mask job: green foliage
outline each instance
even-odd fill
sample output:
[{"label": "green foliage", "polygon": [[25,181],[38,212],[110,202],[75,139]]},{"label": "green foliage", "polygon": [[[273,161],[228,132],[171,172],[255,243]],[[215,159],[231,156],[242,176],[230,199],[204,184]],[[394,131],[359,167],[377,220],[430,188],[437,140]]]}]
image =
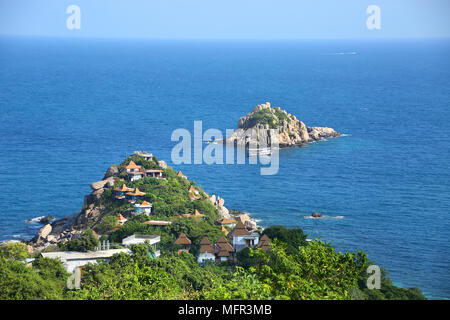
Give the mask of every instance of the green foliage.
[{"label": "green foliage", "polygon": [[285,227],[281,226],[272,226],[263,230],[263,234],[267,235],[271,240],[277,239],[287,244],[286,251],[289,254],[294,254],[298,252],[298,248],[302,247],[307,245],[306,236],[303,232],[303,230],[299,228],[295,228],[289,229]]},{"label": "green foliage", "polygon": [[253,251],[252,255],[258,259],[258,265],[249,269],[251,274],[258,276],[262,282],[269,285],[271,292],[271,296],[277,299],[293,299],[297,300],[312,299],[322,300],[327,299],[346,299],[350,289],[356,285],[357,277],[362,271],[365,265],[367,258],[365,254],[359,251],[355,253],[339,253],[329,244],[316,241],[310,242],[306,247],[301,247],[297,253],[289,255],[286,252],[286,245],[275,240],[272,244],[272,250],[265,252],[259,249]]},{"label": "green foliage", "polygon": [[[353,300],[358,298],[366,300],[426,300],[419,288],[401,288],[393,285],[391,279],[387,275],[387,271],[381,267],[381,278],[380,289],[367,289],[367,279],[369,276],[365,271],[360,274],[358,278],[358,285],[356,289],[355,287],[354,295],[350,296]],[[374,262],[368,261],[366,265],[366,269],[371,264]]]},{"label": "green foliage", "polygon": [[15,242],[13,243],[9,243],[1,245],[0,250],[0,257],[17,260],[23,260],[27,258],[28,256],[27,246],[23,243],[19,242]]},{"label": "green foliage", "polygon": [[88,229],[82,234],[80,238],[72,240],[66,243],[61,243],[61,241],[58,245],[61,251],[80,251],[84,252],[90,250],[94,250],[95,247],[99,245],[99,242],[95,236],[92,230]]},{"label": "green foliage", "polygon": [[101,221],[95,228],[96,231],[101,234],[109,233],[109,232],[113,231],[113,230],[117,224],[117,220],[116,216],[105,216]]},{"label": "green foliage", "polygon": [[[24,263],[10,259],[0,257],[0,300],[36,300],[59,299],[63,299],[63,284],[65,275],[59,272],[61,269],[61,264],[58,260],[59,265],[47,265],[47,262],[41,262],[42,271],[38,272],[31,267],[27,267]],[[50,270],[54,268],[56,271]]]}]

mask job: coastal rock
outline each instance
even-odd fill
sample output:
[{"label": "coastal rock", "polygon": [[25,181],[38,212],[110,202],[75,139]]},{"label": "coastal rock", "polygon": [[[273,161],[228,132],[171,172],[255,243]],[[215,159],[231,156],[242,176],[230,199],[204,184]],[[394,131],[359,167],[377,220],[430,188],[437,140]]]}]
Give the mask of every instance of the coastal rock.
[{"label": "coastal rock", "polygon": [[168,167],[167,163],[163,160],[159,160],[158,163],[159,166],[164,169],[167,169]]},{"label": "coastal rock", "polygon": [[48,224],[56,218],[52,216],[47,216],[39,220],[39,223],[44,224]]},{"label": "coastal rock", "polygon": [[96,182],[91,183],[90,188],[94,191],[107,187],[107,183],[110,186],[114,185],[114,177],[110,177],[106,179]]},{"label": "coastal rock", "polygon": [[224,143],[230,145],[242,146],[250,149],[270,147],[272,145],[277,145],[280,147],[289,147],[299,145],[332,137],[338,137],[340,133],[331,128],[325,127],[308,127],[303,122],[298,120],[294,115],[290,114],[278,107],[272,108],[269,101],[264,104],[258,105],[248,114],[240,118],[238,122],[238,128],[227,138],[218,142]]},{"label": "coastal rock", "polygon": [[313,214],[312,212],[312,217],[317,218],[321,218],[322,216],[322,214],[318,212],[314,212]]},{"label": "coastal rock", "polygon": [[255,230],[257,229],[257,225],[255,221],[251,220],[249,220],[245,222],[245,226],[246,228],[251,230]]},{"label": "coastal rock", "polygon": [[105,173],[104,176],[103,180],[105,180],[110,177],[114,177],[119,175],[119,171],[117,166],[115,165],[113,165],[109,167]]},{"label": "coastal rock", "polygon": [[38,231],[37,236],[38,239],[45,239],[50,234],[52,230],[52,226],[49,224],[48,224],[44,226]]}]

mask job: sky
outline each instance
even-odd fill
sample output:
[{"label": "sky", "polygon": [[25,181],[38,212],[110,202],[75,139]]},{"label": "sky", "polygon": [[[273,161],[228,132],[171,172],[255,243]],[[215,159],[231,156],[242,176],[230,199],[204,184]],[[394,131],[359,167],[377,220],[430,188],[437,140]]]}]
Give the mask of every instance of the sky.
[{"label": "sky", "polygon": [[[0,35],[52,36],[69,37],[196,39],[341,39],[364,38],[423,38],[450,37],[450,0],[259,0],[0,0]],[[371,4],[380,7],[380,29],[369,30],[365,21],[371,16],[365,11]],[[65,23],[70,15],[66,11],[71,4],[80,7],[80,28],[70,30]]]}]

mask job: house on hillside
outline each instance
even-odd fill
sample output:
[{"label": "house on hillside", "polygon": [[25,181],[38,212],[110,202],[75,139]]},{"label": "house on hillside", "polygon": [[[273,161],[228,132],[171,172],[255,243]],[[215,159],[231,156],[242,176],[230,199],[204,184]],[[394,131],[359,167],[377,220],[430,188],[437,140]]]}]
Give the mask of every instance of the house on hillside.
[{"label": "house on hillside", "polygon": [[227,241],[227,239],[223,236],[218,239],[214,246],[215,251],[216,259],[218,262],[229,261],[234,260],[234,250],[233,246]]},{"label": "house on hillside", "polygon": [[226,226],[232,228],[234,228],[236,225],[237,221],[234,219],[223,218],[218,220],[217,219],[216,223],[222,226]]},{"label": "house on hillside", "polygon": [[177,176],[179,177],[183,177],[181,178],[187,179],[187,175],[186,177],[181,171],[178,171]]},{"label": "house on hillside", "polygon": [[48,258],[59,259],[62,263],[67,272],[72,273],[74,272],[76,268],[81,267],[89,263],[94,264],[98,263],[98,260],[102,260],[107,261],[115,254],[120,253],[124,253],[131,254],[131,251],[128,249],[108,249],[110,250],[105,250],[82,252],[71,251],[57,252],[49,252],[41,253],[41,257]]},{"label": "house on hillside", "polygon": [[135,188],[133,191],[125,193],[128,199],[128,201],[132,203],[136,202],[140,198],[146,195],[145,194],[145,193],[140,191],[138,188]]},{"label": "house on hillside", "polygon": [[132,188],[128,188],[125,183],[119,188],[114,188],[115,198],[118,199],[125,199],[127,191],[128,192],[132,192],[133,190]]},{"label": "house on hillside", "polygon": [[266,235],[264,234],[259,240],[258,244],[255,247],[255,249],[260,248],[264,251],[266,251],[270,250],[271,246],[271,242],[270,238]]},{"label": "house on hillside", "polygon": [[161,169],[145,169],[144,172],[145,172],[145,176],[148,177],[156,178],[161,179],[165,179],[164,175],[163,177],[163,172],[165,172]]},{"label": "house on hillside", "polygon": [[150,215],[152,210],[152,203],[146,202],[148,201],[144,201],[140,204],[134,204],[134,210],[135,214],[143,214]]},{"label": "house on hillside", "polygon": [[131,160],[127,166],[125,166],[126,171],[130,181],[136,181],[144,177],[145,174],[144,173],[141,166],[135,164],[135,162]]},{"label": "house on hillside", "polygon": [[181,251],[189,252],[191,244],[191,240],[189,238],[188,239],[184,233],[181,233],[177,239],[175,240],[174,245],[179,245],[181,246],[180,250],[177,251],[179,252],[183,252]]},{"label": "house on hillside", "polygon": [[255,232],[249,232],[244,225],[240,219],[236,225],[234,229],[227,235],[231,240],[232,245],[236,251],[236,252],[241,250],[247,247],[254,248],[258,244],[259,238],[259,234]]},{"label": "house on hillside", "polygon": [[134,154],[142,157],[147,161],[149,161],[153,159],[153,155],[150,153],[145,152],[147,151],[134,151]]},{"label": "house on hillside", "polygon": [[205,237],[201,240],[200,247],[200,253],[197,259],[198,264],[202,264],[208,261],[213,262],[215,261],[215,254],[214,249],[211,243],[207,237]]}]

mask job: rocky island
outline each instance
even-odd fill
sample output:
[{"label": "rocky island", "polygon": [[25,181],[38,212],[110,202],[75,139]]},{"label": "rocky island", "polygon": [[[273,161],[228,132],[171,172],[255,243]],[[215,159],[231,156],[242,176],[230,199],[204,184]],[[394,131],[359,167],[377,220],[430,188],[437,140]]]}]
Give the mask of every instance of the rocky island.
[{"label": "rocky island", "polygon": [[278,144],[280,148],[299,146],[312,142],[334,137],[342,135],[333,129],[328,127],[313,127],[307,126],[293,115],[284,110],[279,107],[271,107],[270,101],[257,106],[249,113],[238,120],[238,128],[231,135],[221,142],[230,145],[249,147],[248,146],[260,147],[269,146],[273,143]]}]

